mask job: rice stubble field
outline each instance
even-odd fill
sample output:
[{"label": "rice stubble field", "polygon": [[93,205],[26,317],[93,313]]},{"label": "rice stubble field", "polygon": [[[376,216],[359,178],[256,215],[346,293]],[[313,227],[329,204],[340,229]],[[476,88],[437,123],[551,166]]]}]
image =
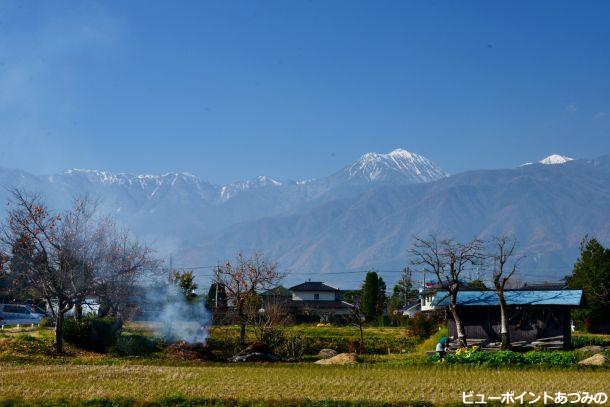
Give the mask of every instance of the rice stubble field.
[{"label": "rice stubble field", "polygon": [[35,403],[41,403],[48,400],[64,400],[75,402],[97,399],[129,399],[145,403],[173,397],[214,399],[261,400],[277,401],[286,400],[327,400],[385,402],[391,403],[423,400],[437,404],[460,403],[463,390],[490,395],[499,395],[507,391],[540,393],[545,392],[610,391],[610,370],[497,369],[461,366],[397,366],[366,364],[350,366],[320,366],[309,363],[289,364],[259,364],[237,365],[223,364],[191,366],[119,365],[22,365],[3,363],[0,367],[0,401],[13,400]]}]

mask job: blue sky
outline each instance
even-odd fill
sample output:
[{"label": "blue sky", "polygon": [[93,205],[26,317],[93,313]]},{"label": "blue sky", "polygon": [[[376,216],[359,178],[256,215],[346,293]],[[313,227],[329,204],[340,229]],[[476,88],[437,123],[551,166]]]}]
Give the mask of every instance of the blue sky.
[{"label": "blue sky", "polygon": [[37,173],[50,173],[73,167],[144,173],[189,171],[218,184],[263,174],[282,179],[312,178],[329,174],[369,151],[386,152],[399,147],[427,156],[452,174],[469,169],[513,167],[555,152],[585,159],[610,152],[610,2],[546,2],[314,1],[158,1],[0,2],[0,166],[16,167]]}]

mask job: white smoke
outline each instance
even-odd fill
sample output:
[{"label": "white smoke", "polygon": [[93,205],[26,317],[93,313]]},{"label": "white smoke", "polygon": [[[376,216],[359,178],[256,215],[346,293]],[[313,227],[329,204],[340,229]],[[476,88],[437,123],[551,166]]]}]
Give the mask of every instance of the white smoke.
[{"label": "white smoke", "polygon": [[169,284],[168,285],[159,287],[152,288],[148,291],[146,307],[151,309],[146,314],[145,319],[153,323],[152,326],[156,334],[168,342],[183,341],[190,343],[205,343],[208,334],[208,330],[211,320],[209,312],[205,308],[204,303],[200,298],[190,301],[186,297],[176,286]]}]

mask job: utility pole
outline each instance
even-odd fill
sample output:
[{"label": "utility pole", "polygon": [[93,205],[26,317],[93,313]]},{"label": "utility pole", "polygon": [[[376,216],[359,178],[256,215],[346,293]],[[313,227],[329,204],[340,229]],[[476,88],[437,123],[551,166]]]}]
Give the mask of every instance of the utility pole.
[{"label": "utility pole", "polygon": [[215,308],[217,311],[218,307],[218,289],[219,273],[219,269],[220,269],[219,265],[217,265],[216,272],[216,281],[214,282],[215,286]]},{"label": "utility pole", "polygon": [[424,267],[423,272],[423,279],[422,284],[424,290],[426,287],[426,270]]},{"label": "utility pole", "polygon": [[[406,281],[406,275],[403,275],[403,298],[404,296],[403,302],[403,306],[406,307],[407,305],[407,291],[406,286],[407,288]],[[406,268],[405,273],[409,270],[407,269]]]},{"label": "utility pole", "polygon": [[403,304],[406,308],[408,299],[409,292],[408,292],[411,287],[412,289],[412,273],[409,267],[407,267],[403,269],[401,280],[402,280],[403,292]]}]

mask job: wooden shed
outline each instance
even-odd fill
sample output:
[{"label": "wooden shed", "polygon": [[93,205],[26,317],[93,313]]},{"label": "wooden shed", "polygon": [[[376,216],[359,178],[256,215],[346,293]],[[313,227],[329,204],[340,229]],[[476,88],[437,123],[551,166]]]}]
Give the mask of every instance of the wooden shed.
[{"label": "wooden shed", "polygon": [[[568,348],[571,344],[571,309],[581,306],[582,296],[582,290],[531,290],[506,290],[505,295],[508,308],[509,326],[512,347],[520,348],[543,347],[550,348]],[[481,344],[485,346],[493,346],[501,341],[500,328],[500,313],[497,295],[494,291],[481,290],[479,291],[462,291],[458,293],[457,302],[458,313],[463,323],[468,344]],[[438,291],[433,302],[433,309],[446,309],[450,300],[444,291]],[[457,337],[456,326],[451,314],[447,309],[446,314],[448,322],[449,335]]]}]

